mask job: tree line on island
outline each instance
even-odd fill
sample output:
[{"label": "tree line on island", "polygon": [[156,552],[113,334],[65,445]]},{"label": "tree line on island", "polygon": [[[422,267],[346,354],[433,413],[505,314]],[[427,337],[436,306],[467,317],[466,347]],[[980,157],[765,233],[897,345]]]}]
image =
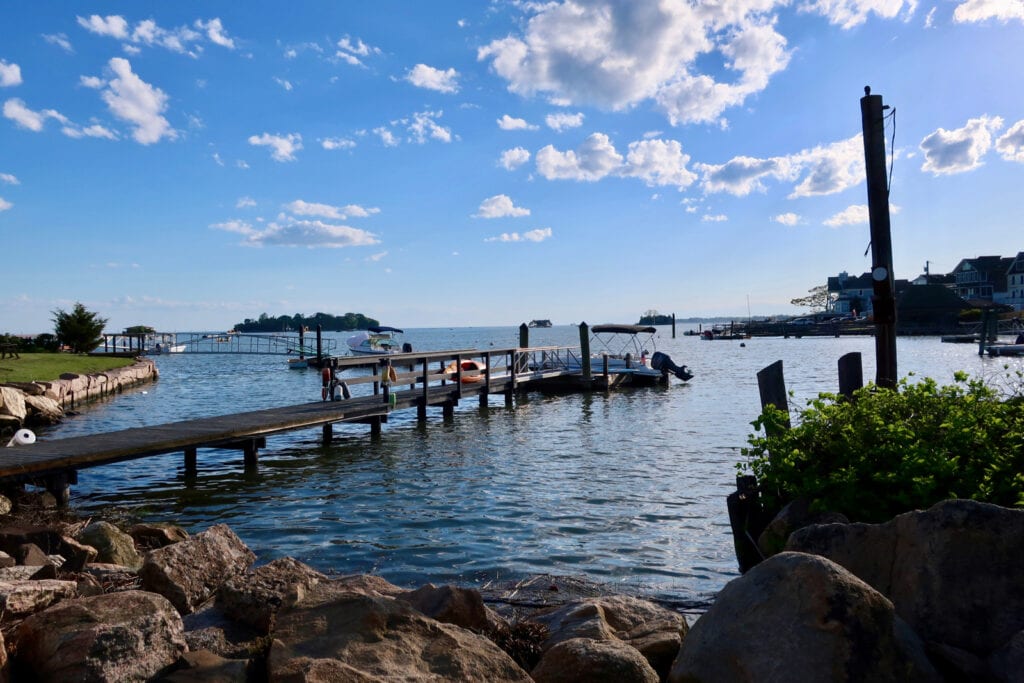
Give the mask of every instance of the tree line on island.
[{"label": "tree line on island", "polygon": [[311,316],[304,316],[297,313],[292,316],[283,315],[275,317],[263,313],[256,319],[247,318],[243,322],[235,324],[233,329],[239,332],[280,332],[297,331],[304,329],[314,330],[318,324],[323,331],[344,331],[357,330],[380,325],[378,320],[367,317],[360,313],[346,313],[340,316],[318,312]]}]

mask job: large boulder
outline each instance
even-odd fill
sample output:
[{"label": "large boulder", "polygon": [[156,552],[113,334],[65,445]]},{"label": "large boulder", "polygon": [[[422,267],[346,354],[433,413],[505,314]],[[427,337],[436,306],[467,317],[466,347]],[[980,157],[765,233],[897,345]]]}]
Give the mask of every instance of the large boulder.
[{"label": "large boulder", "polygon": [[172,665],[186,649],[181,618],[170,603],[159,595],[140,591],[126,591],[64,602],[27,618],[16,630],[17,651],[15,666],[22,671],[31,672],[32,680],[60,682],[71,681],[147,681]]},{"label": "large boulder", "polygon": [[98,562],[108,564],[115,564],[137,569],[142,566],[142,556],[137,552],[133,538],[112,524],[104,521],[98,521],[90,524],[81,530],[74,538],[78,542],[96,549]]},{"label": "large boulder", "polygon": [[904,513],[885,523],[811,526],[797,531],[790,538],[786,549],[820,555],[836,562],[889,598],[899,614],[923,639],[965,650],[985,659],[1024,628],[1024,583],[1019,576],[1024,562],[1024,512],[969,500],[948,500],[927,510]]},{"label": "large boulder", "polygon": [[635,649],[618,640],[594,640],[586,638],[573,638],[561,642],[549,649],[531,672],[531,677],[538,683],[658,683],[659,677],[644,657]]},{"label": "large boulder", "polygon": [[690,630],[671,669],[669,683],[691,683],[721,681],[740,681],[826,683],[846,681],[923,682],[941,680],[925,657],[921,642],[895,615],[891,602],[851,573],[825,558],[801,553],[786,552],[771,557],[725,586],[711,607]]},{"label": "large boulder", "polygon": [[0,386],[0,416],[6,416],[12,422],[16,421],[19,424],[24,422],[27,412],[24,395],[21,391],[12,387]]},{"label": "large boulder", "polygon": [[328,578],[324,575],[296,560],[287,557],[275,560],[254,570],[244,572],[228,579],[218,592],[217,601],[227,616],[246,625],[264,635],[271,631],[277,611],[290,595],[296,600],[299,593]]},{"label": "large boulder", "polygon": [[541,647],[546,650],[569,639],[583,638],[602,641],[615,641],[622,642],[636,649],[662,678],[667,674],[689,628],[682,616],[648,601],[626,596],[607,596],[586,599],[563,606],[551,612],[534,615],[531,620],[547,626],[549,636]]},{"label": "large boulder", "polygon": [[77,582],[51,579],[39,580],[31,580],[27,578],[38,571],[38,567],[22,568],[26,569],[20,578],[6,580],[0,579],[0,613],[4,620],[25,616],[44,609],[60,601],[77,597]]},{"label": "large boulder", "polygon": [[50,398],[43,396],[24,395],[27,413],[26,418],[26,424],[33,426],[44,426],[56,424],[62,420],[64,416],[63,410],[58,402]]},{"label": "large boulder", "polygon": [[499,618],[487,609],[478,590],[447,585],[439,587],[432,584],[427,584],[417,589],[397,596],[398,599],[409,604],[423,614],[433,619],[479,632],[488,632]]},{"label": "large boulder", "polygon": [[267,664],[270,680],[291,681],[449,680],[528,683],[531,679],[506,653],[484,637],[452,625],[431,620],[401,601],[349,592],[332,582],[315,585],[294,605],[286,606],[278,614]]},{"label": "large boulder", "polygon": [[154,523],[150,524],[135,524],[127,531],[138,547],[144,550],[151,550],[187,540],[189,536],[187,532],[179,526],[167,523]]},{"label": "large boulder", "polygon": [[212,597],[217,589],[230,578],[245,571],[255,561],[255,554],[225,525],[221,524],[195,535],[188,540],[151,551],[146,556],[139,573],[143,588],[163,595],[183,614],[190,613]]}]

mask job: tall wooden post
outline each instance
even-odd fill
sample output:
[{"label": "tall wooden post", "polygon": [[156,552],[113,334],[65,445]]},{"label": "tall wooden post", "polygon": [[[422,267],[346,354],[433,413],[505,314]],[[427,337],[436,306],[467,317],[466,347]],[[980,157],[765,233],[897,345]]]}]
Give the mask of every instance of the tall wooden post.
[{"label": "tall wooden post", "polygon": [[887,180],[884,123],[883,111],[889,107],[883,105],[881,95],[870,95],[870,87],[865,87],[865,95],[861,100],[862,124],[865,155],[872,261],[873,294],[872,298],[876,353],[876,384],[881,387],[895,388],[897,380],[896,329],[896,314],[891,233],[889,209],[889,192]]},{"label": "tall wooden post", "polygon": [[316,330],[316,349],[317,367],[321,367],[322,359],[322,325],[317,323]]},{"label": "tall wooden post", "polygon": [[519,328],[519,344],[520,348],[525,348],[529,347],[529,328],[526,323],[522,323]]},{"label": "tall wooden post", "polygon": [[672,324],[671,322],[672,328],[672,338],[675,339],[676,337],[676,317],[675,313],[672,313]]},{"label": "tall wooden post", "polygon": [[585,322],[581,322],[579,326],[580,344],[582,379],[588,382],[592,379],[591,362],[589,339],[589,327]]}]

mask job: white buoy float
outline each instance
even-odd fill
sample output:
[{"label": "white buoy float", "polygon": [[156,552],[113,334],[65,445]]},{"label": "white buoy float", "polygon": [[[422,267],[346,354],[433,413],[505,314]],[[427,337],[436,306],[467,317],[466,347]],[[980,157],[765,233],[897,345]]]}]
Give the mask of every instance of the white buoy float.
[{"label": "white buoy float", "polygon": [[12,447],[18,445],[30,445],[36,442],[36,435],[31,430],[23,428],[15,432],[15,434],[7,444],[7,447]]}]

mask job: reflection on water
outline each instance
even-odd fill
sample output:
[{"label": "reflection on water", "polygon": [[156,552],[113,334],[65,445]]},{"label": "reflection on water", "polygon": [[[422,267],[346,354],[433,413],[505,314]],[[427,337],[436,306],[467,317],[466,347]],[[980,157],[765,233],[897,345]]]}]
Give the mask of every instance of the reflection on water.
[{"label": "reflection on water", "polygon": [[[458,407],[454,421],[443,421],[439,408],[430,410],[427,425],[417,424],[414,411],[393,415],[378,439],[363,425],[335,425],[335,442],[322,446],[319,428],[270,437],[256,472],[244,473],[240,451],[200,450],[197,477],[186,481],[180,453],[81,471],[71,503],[86,515],[120,508],[148,520],[173,521],[195,532],[224,521],[258,554],[261,563],[287,554],[324,571],[378,573],[398,584],[503,580],[540,572],[574,574],[679,602],[705,601],[737,574],[724,499],[734,485],[735,467],[759,409],[755,372],[782,358],[796,409],[821,391],[836,391],[836,360],[849,350],[863,353],[865,378],[874,377],[872,338],[759,339],[709,342],[682,335],[673,341],[665,328],[657,344],[678,362],[688,364],[697,375],[690,383],[605,394],[518,397],[510,410],[498,396],[482,411],[475,398]],[[288,370],[284,357],[190,355],[159,356],[160,381],[85,410],[40,437],[54,438],[318,400],[321,382],[317,371]],[[979,358],[974,348],[923,339],[899,339],[900,370],[949,382],[956,369],[992,376],[1010,359]],[[406,331],[417,350],[515,345],[519,334],[516,328],[467,328]],[[530,330],[536,345],[579,343],[575,327]]]}]

